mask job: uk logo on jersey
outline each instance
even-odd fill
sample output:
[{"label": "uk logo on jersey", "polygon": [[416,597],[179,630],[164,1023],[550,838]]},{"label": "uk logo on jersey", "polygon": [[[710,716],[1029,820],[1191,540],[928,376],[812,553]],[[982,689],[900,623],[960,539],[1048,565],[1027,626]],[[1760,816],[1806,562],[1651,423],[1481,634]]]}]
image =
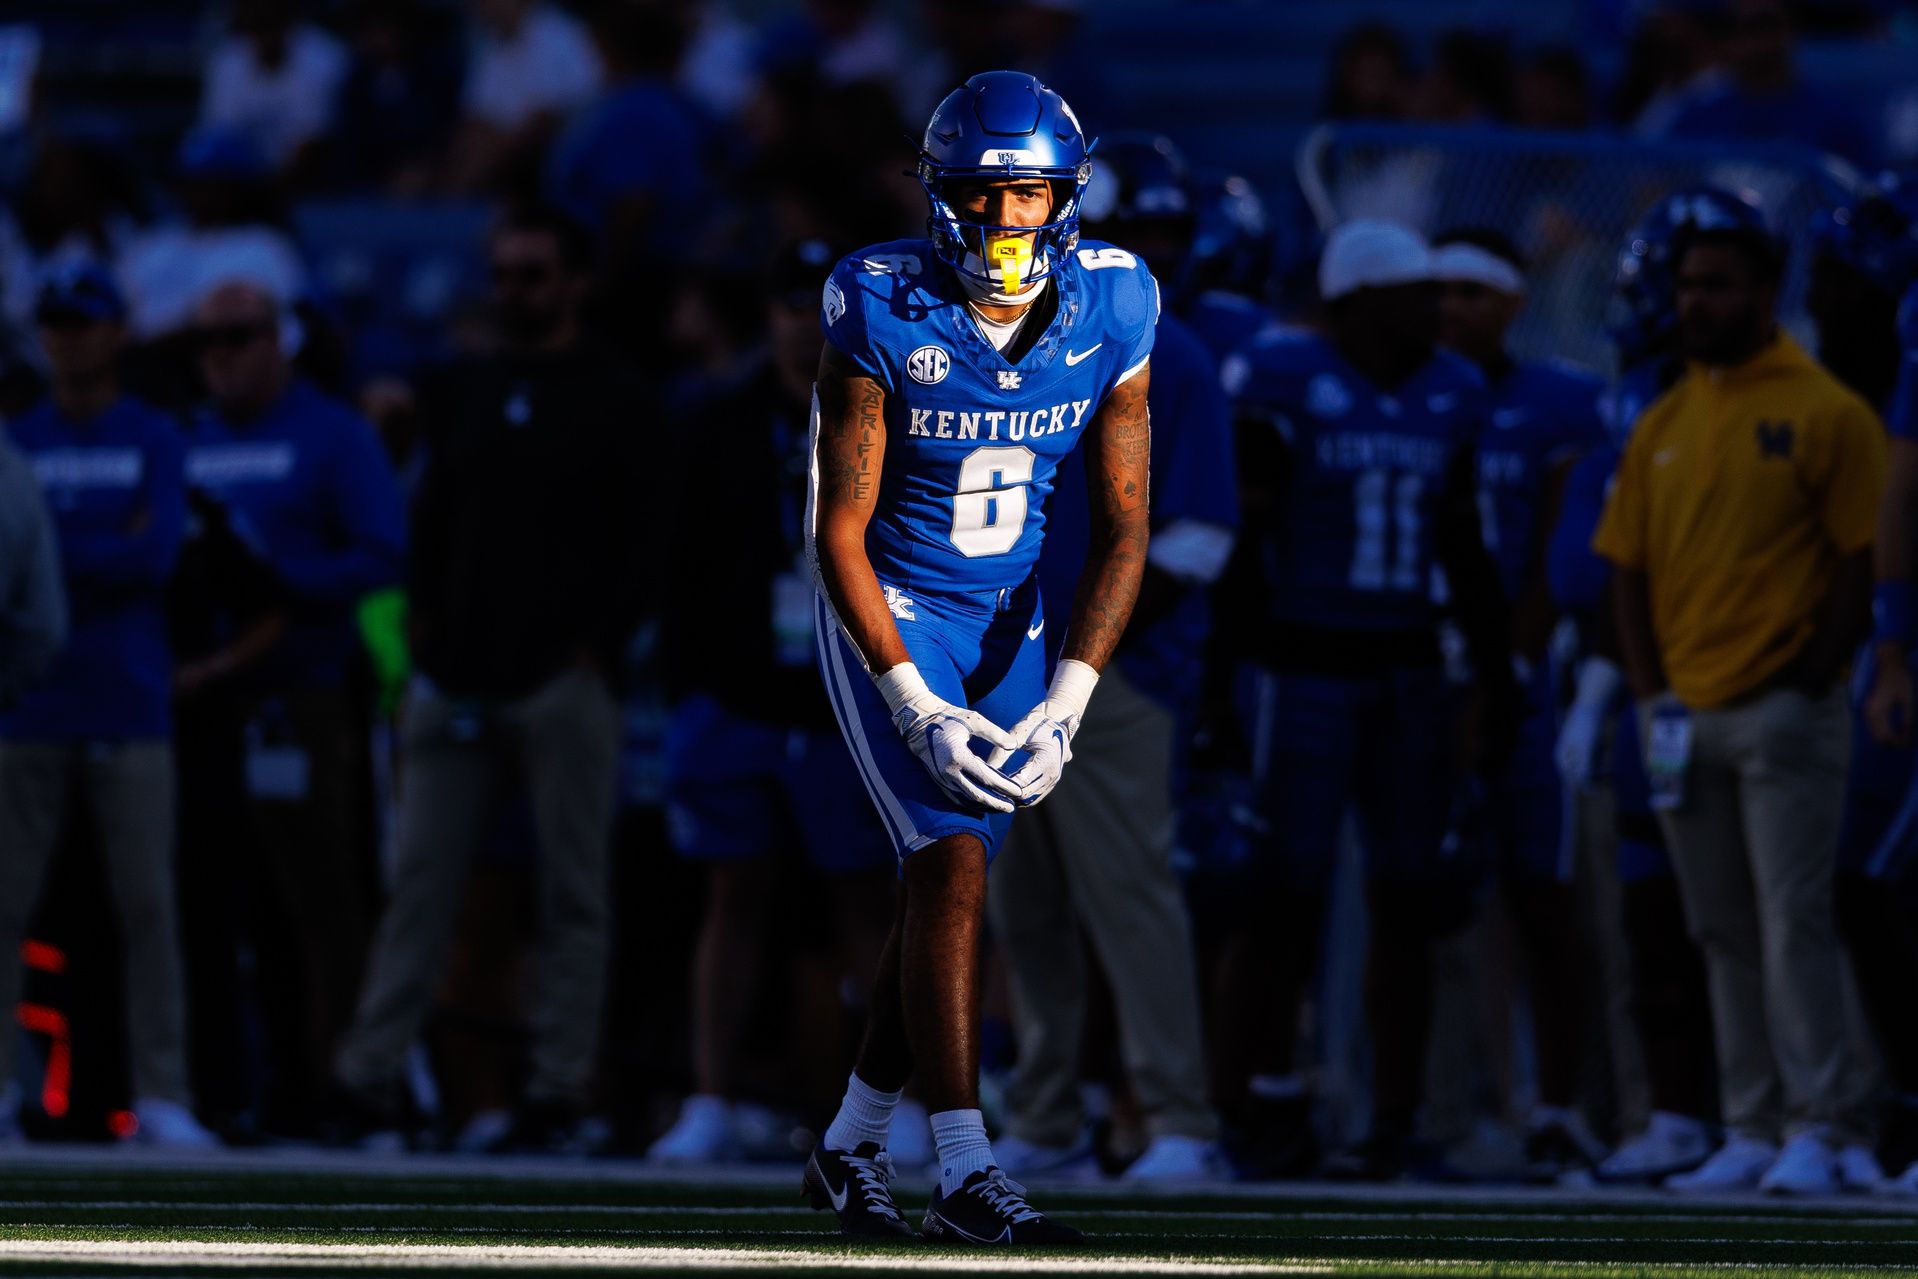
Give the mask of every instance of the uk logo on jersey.
[{"label": "uk logo on jersey", "polygon": [[915,349],[908,358],[907,365],[908,373],[913,380],[924,385],[934,385],[944,380],[950,371],[951,363],[949,354],[941,347],[927,345]]},{"label": "uk logo on jersey", "polygon": [[1022,384],[1022,375],[1019,371],[1001,370],[997,372],[997,382],[1000,390],[1013,390],[1020,389]]}]

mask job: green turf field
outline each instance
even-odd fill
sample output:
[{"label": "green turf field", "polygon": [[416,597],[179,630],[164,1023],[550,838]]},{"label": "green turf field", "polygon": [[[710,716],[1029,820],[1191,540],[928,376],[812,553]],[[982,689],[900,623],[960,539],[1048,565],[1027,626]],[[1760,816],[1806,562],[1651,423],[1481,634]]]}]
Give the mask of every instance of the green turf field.
[{"label": "green turf field", "polygon": [[[1324,1188],[1141,1196],[1096,1189],[1035,1191],[1035,1200],[1092,1235],[1091,1247],[1069,1253],[986,1254],[920,1247],[853,1248],[837,1241],[829,1215],[810,1212],[796,1195],[797,1172],[714,1182],[592,1166],[335,1161],[317,1170],[276,1158],[156,1164],[99,1155],[0,1161],[0,1274],[119,1275],[475,1272],[566,1273],[623,1270],[685,1274],[777,1270],[808,1274],[955,1273],[1211,1274],[1277,1272],[1393,1275],[1688,1276],[1734,1270],[1820,1277],[1918,1269],[1918,1207],[1868,1198],[1803,1205],[1750,1200],[1707,1206],[1649,1194],[1594,1196],[1406,1190],[1336,1194]],[[924,1201],[921,1187],[900,1194],[909,1211]]]}]

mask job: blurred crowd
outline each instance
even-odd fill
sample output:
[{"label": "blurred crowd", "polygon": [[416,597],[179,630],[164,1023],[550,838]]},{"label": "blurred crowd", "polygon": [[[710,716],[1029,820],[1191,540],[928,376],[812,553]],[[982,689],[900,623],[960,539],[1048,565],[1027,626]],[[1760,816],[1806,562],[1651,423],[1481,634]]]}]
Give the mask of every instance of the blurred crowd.
[{"label": "blurred crowd", "polygon": [[[1812,227],[1785,226],[1752,193],[1699,186],[1645,192],[1616,258],[1608,369],[1514,358],[1532,271],[1520,226],[1349,224],[1322,246],[1297,191],[1262,191],[1133,120],[1085,46],[1077,0],[806,0],[746,20],[703,0],[232,0],[206,53],[197,122],[155,156],[59,127],[33,94],[34,29],[0,30],[0,125],[25,155],[0,222],[0,1002],[0,1144],[51,1139],[629,1154],[676,1166],[799,1159],[839,1095],[897,872],[820,686],[802,532],[821,282],[844,253],[923,230],[913,129],[965,74],[1010,63],[1057,87],[1100,143],[1084,228],[1147,262],[1166,302],[1153,364],[1154,573],[1061,792],[1021,820],[993,876],[984,1095],[1010,1174],[1664,1181],[1682,1188],[1917,1189],[1918,1094],[1918,1046],[1898,1002],[1913,974],[1910,599],[1911,440],[1884,443],[1918,331],[1898,305],[1918,275],[1918,195],[1895,175],[1851,182]],[[1802,143],[1874,173],[1918,147],[1795,70],[1796,10],[1781,0],[1625,5],[1607,84],[1576,46],[1532,48],[1460,28],[1421,57],[1389,26],[1358,25],[1329,52],[1321,118]],[[1398,386],[1437,368],[1428,403],[1490,395],[1462,505],[1416,554],[1418,485],[1368,463],[1339,507],[1298,500],[1299,442],[1355,413],[1396,419]],[[1811,467],[1827,518],[1792,524],[1764,472],[1684,471],[1709,509],[1670,512],[1638,434],[1722,420],[1727,384],[1765,376],[1758,458]],[[1403,623],[1289,613],[1331,556],[1340,591],[1397,591]],[[1087,499],[1064,481],[1048,509],[1047,593],[1071,593]],[[1811,246],[1810,350],[1774,330],[1787,243]],[[1711,633],[1672,652],[1673,581],[1773,649]],[[932,1136],[909,1094],[892,1132],[899,1166],[929,1162]],[[1862,4],[1821,18],[1859,35],[1901,19]]]}]

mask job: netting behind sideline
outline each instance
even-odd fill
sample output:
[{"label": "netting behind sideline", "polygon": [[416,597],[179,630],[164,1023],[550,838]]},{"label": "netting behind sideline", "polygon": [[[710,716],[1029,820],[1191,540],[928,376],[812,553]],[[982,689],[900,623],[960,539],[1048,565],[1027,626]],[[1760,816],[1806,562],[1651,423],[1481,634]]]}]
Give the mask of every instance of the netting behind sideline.
[{"label": "netting behind sideline", "polygon": [[1810,338],[1803,305],[1809,266],[1805,239],[1816,211],[1833,203],[1858,180],[1842,163],[1798,147],[1654,142],[1619,136],[1370,125],[1327,125],[1312,132],[1301,145],[1296,161],[1301,187],[1322,231],[1354,217],[1389,218],[1431,237],[1458,226],[1491,227],[1511,237],[1530,262],[1532,292],[1512,336],[1518,354],[1531,358],[1558,357],[1609,372],[1613,360],[1604,320],[1619,248],[1629,230],[1659,197],[1689,185],[1711,184],[1750,193],[1791,247],[1780,317],[1800,338]]}]

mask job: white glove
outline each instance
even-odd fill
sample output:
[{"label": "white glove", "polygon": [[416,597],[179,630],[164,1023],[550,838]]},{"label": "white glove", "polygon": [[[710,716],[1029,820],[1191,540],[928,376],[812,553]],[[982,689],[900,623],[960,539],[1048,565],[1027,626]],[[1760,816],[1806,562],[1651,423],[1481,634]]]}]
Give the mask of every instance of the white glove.
[{"label": "white glove", "polygon": [[1556,741],[1554,755],[1560,775],[1566,784],[1577,789],[1589,787],[1593,779],[1606,724],[1622,682],[1622,673],[1615,663],[1600,657],[1590,657],[1579,665],[1574,699],[1567,711]]},{"label": "white glove", "polygon": [[1072,759],[1071,742],[1078,729],[1099,673],[1087,663],[1069,659],[1059,661],[1045,699],[1009,730],[1016,746],[995,751],[988,761],[996,769],[1003,767],[1015,749],[1028,752],[1028,760],[1010,777],[1020,806],[1030,806],[1042,800],[1058,783],[1065,763]]},{"label": "white glove", "polygon": [[896,729],[938,784],[952,797],[967,804],[1003,813],[1013,812],[1019,795],[1014,782],[973,752],[970,742],[974,735],[985,739],[1001,750],[1017,745],[1017,739],[977,712],[946,702],[930,690],[912,662],[903,662],[875,678],[875,685],[888,704]]}]

